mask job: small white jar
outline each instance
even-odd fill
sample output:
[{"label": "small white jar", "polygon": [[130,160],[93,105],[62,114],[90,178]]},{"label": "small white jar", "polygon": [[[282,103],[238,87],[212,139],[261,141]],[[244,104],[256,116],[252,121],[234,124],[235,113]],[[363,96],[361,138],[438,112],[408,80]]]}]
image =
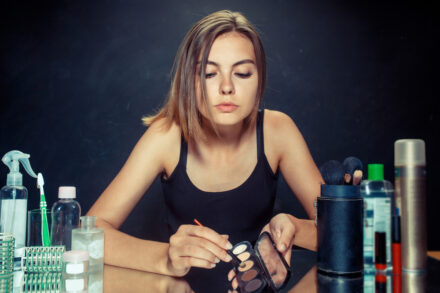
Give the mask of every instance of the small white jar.
[{"label": "small white jar", "polygon": [[74,250],[64,252],[63,257],[63,292],[81,292],[87,289],[88,275],[89,259],[89,255],[88,251]]}]

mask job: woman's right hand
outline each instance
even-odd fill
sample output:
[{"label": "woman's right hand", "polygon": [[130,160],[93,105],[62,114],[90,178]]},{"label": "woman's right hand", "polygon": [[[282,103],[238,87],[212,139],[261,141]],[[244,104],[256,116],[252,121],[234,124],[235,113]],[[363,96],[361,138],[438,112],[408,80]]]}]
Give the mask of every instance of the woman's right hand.
[{"label": "woman's right hand", "polygon": [[228,240],[228,236],[219,234],[210,228],[193,225],[181,225],[176,232],[170,237],[168,253],[169,260],[168,262],[169,270],[177,276],[183,276],[188,273],[191,267],[197,267],[211,269],[221,260],[227,262],[231,261],[231,258],[226,251],[232,248],[231,244]]}]

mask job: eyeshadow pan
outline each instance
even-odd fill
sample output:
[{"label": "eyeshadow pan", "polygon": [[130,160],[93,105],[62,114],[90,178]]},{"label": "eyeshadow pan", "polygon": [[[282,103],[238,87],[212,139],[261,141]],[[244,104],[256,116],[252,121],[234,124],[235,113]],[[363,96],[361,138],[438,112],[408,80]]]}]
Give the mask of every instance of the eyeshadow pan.
[{"label": "eyeshadow pan", "polygon": [[255,278],[256,275],[257,277],[258,272],[254,269],[252,269],[248,271],[243,274],[240,278],[242,281],[247,282]]},{"label": "eyeshadow pan", "polygon": [[245,244],[241,244],[239,245],[233,249],[233,253],[236,255],[241,253],[245,251],[247,247],[247,245]]},{"label": "eyeshadow pan", "polygon": [[237,258],[242,261],[242,262],[247,260],[250,256],[250,253],[248,252],[243,252],[243,253],[238,255]]},{"label": "eyeshadow pan", "polygon": [[251,280],[245,287],[246,292],[253,292],[260,288],[261,287],[262,281],[259,279],[253,279],[255,280]]},{"label": "eyeshadow pan", "polygon": [[247,261],[241,263],[239,267],[238,266],[238,270],[241,272],[244,272],[252,268],[254,264],[255,263],[251,260],[247,260]]}]

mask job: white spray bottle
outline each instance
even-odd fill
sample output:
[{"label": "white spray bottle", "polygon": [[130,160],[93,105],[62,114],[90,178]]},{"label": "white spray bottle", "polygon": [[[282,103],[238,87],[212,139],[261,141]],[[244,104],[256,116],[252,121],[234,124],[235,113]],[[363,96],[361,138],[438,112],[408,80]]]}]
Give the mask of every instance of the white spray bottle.
[{"label": "white spray bottle", "polygon": [[7,185],[2,188],[0,192],[0,232],[13,234],[15,238],[15,251],[25,246],[26,234],[27,212],[27,207],[28,191],[22,184],[22,174],[19,172],[20,162],[30,176],[37,178],[37,176],[32,169],[29,161],[30,155],[14,150],[5,154],[2,159],[3,163],[9,167],[10,171],[7,176]]}]

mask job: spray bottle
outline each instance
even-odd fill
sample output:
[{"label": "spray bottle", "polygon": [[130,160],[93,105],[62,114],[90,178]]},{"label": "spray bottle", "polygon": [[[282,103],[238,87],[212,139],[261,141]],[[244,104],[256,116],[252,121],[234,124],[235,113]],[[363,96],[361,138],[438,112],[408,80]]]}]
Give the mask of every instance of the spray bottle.
[{"label": "spray bottle", "polygon": [[7,184],[1,189],[0,196],[0,231],[4,233],[11,233],[15,238],[15,250],[17,255],[17,250],[25,246],[27,215],[27,205],[28,191],[22,184],[22,174],[19,172],[20,162],[30,176],[37,178],[37,176],[32,169],[29,161],[30,155],[14,150],[5,154],[2,159],[3,163],[9,167],[10,171],[7,176]]}]

